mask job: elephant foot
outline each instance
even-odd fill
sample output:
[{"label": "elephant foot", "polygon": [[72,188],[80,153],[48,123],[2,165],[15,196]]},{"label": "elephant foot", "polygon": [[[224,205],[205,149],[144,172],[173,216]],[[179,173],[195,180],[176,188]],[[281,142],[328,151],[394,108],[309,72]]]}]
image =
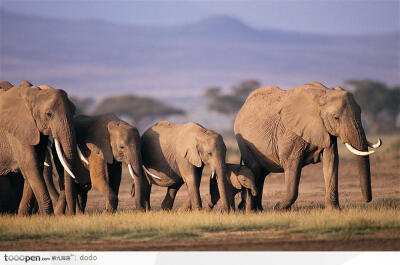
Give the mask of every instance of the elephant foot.
[{"label": "elephant foot", "polygon": [[113,195],[107,200],[106,207],[106,212],[111,213],[115,213],[117,209],[118,205],[118,197],[117,197],[114,195]]},{"label": "elephant foot", "polygon": [[161,207],[161,209],[165,211],[169,211],[171,210],[173,205],[170,203],[163,201]]},{"label": "elephant foot", "polygon": [[325,209],[327,211],[340,211],[342,210],[340,206],[337,204],[332,204],[334,205],[330,204],[326,204]]},{"label": "elephant foot", "polygon": [[276,211],[289,211],[291,209],[291,205],[287,205],[283,204],[283,205],[280,202],[276,203],[276,204],[273,209]]}]

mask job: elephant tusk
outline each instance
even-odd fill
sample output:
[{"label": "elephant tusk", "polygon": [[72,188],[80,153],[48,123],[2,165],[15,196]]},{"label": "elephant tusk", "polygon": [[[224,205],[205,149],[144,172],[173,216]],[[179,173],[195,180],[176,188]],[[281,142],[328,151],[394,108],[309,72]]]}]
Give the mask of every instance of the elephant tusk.
[{"label": "elephant tusk", "polygon": [[44,166],[49,167],[51,166],[45,161],[44,164]]},{"label": "elephant tusk", "polygon": [[378,142],[374,144],[368,141],[368,146],[375,149],[375,148],[379,148],[382,144],[382,140],[379,138],[378,137]]},{"label": "elephant tusk", "polygon": [[350,144],[346,143],[345,144],[345,145],[350,152],[356,155],[361,156],[366,156],[374,153],[376,151],[370,150],[372,151],[360,151],[351,146]]},{"label": "elephant tusk", "polygon": [[82,162],[83,162],[87,165],[89,165],[89,163],[87,159],[85,158],[80,149],[78,145],[77,144],[77,149],[78,155]]},{"label": "elephant tusk", "polygon": [[151,176],[151,177],[161,180],[161,178],[153,174],[143,165],[142,166],[145,172]]},{"label": "elephant tusk", "polygon": [[128,169],[130,174],[132,178],[133,180],[135,175],[134,173],[131,165],[131,164],[128,164]]},{"label": "elephant tusk", "polygon": [[211,178],[212,180],[215,176],[215,171],[213,171],[211,175]]},{"label": "elephant tusk", "polygon": [[67,165],[67,164],[64,157],[63,156],[60,144],[58,140],[56,139],[54,139],[54,141],[56,149],[57,154],[60,161],[62,165],[67,172],[71,177],[75,179],[76,178],[74,174],[72,172]]}]

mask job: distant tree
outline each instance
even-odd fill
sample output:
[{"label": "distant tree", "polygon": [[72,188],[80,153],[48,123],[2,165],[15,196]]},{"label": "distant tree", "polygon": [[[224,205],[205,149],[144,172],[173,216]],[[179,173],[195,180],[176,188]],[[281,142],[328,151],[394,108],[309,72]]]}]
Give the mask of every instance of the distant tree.
[{"label": "distant tree", "polygon": [[211,88],[207,88],[205,93],[204,96],[209,98],[213,98],[219,96],[221,93],[221,88],[217,87],[209,87]]},{"label": "distant tree", "polygon": [[222,89],[218,87],[213,87],[206,89],[204,96],[210,99],[210,101],[208,105],[208,109],[228,116],[233,120],[235,115],[243,104],[248,95],[255,89],[260,87],[260,83],[256,80],[248,79],[250,80],[245,80],[238,85],[232,87],[228,93],[222,94]]},{"label": "distant tree", "polygon": [[148,97],[143,97],[135,95],[130,94],[128,95],[124,95],[113,97],[109,97],[105,98],[98,103],[95,107],[93,112],[94,114],[113,113],[120,116],[125,116],[129,117],[132,121],[139,129],[143,129],[146,124],[157,119],[165,118],[171,115],[183,115],[185,114],[184,110],[170,106],[156,99]]},{"label": "distant tree", "polygon": [[232,91],[234,95],[243,99],[243,103],[244,102],[248,95],[254,90],[260,87],[261,85],[259,81],[250,79],[249,80],[245,80],[243,81],[237,86],[232,87]]},{"label": "distant tree", "polygon": [[360,106],[366,119],[370,126],[370,131],[374,133],[381,131],[389,131],[396,130],[396,124],[397,118],[400,112],[400,87],[396,86],[392,88],[388,87],[386,83],[372,80],[350,80],[345,82],[345,83],[354,87],[354,95],[356,100]]},{"label": "distant tree", "polygon": [[80,98],[73,96],[71,96],[70,99],[74,104],[76,108],[76,114],[88,114],[89,112],[90,107],[93,106],[94,102],[95,102],[94,99],[90,98]]}]

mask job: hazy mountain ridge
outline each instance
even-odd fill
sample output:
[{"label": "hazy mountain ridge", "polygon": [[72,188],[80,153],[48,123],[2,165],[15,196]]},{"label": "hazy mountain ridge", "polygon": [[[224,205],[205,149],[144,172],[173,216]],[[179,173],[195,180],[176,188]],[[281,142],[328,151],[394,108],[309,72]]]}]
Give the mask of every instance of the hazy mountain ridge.
[{"label": "hazy mountain ridge", "polygon": [[213,85],[229,86],[245,78],[257,78],[265,84],[278,85],[284,87],[292,87],[313,80],[319,80],[332,86],[350,78],[372,78],[394,83],[400,83],[398,70],[400,36],[398,32],[381,36],[329,36],[265,29],[255,29],[232,17],[222,16],[211,17],[204,20],[181,26],[160,27],[133,25],[121,25],[99,20],[73,21],[22,15],[0,10],[1,45],[0,56],[0,78],[13,81],[27,79],[37,83],[50,83],[81,96],[98,96],[109,94],[136,92],[163,97],[170,97],[200,95],[205,87]]}]

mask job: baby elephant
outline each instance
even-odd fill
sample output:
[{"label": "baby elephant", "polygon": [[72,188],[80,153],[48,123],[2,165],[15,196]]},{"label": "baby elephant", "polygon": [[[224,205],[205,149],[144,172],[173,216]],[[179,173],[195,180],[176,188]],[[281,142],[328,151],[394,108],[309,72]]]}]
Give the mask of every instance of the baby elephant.
[{"label": "baby elephant", "polygon": [[[227,164],[227,173],[229,184],[229,188],[231,189],[232,199],[231,201],[234,202],[234,198],[237,193],[240,192],[242,193],[242,197],[246,202],[246,211],[251,211],[251,196],[257,196],[257,190],[255,184],[255,177],[249,168],[245,166],[236,164]],[[216,179],[211,177],[210,182],[210,190],[208,206],[211,210],[218,201],[220,197]]]}]

